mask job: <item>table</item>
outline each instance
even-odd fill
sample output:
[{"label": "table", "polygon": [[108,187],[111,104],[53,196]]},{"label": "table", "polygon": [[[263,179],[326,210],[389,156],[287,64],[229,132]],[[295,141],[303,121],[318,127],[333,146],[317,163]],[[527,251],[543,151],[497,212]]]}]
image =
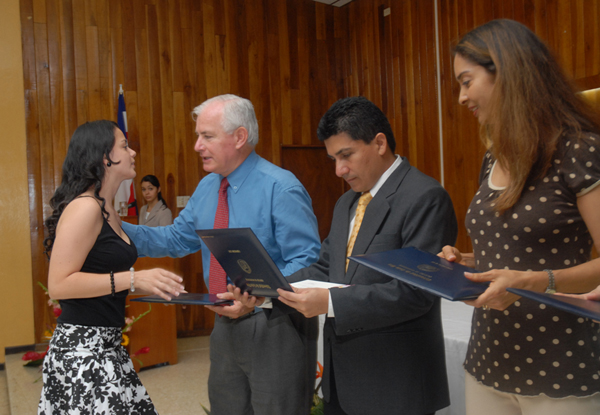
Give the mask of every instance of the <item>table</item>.
[{"label": "table", "polygon": [[451,404],[450,406],[436,412],[436,415],[464,415],[466,411],[465,408],[465,375],[463,365],[470,335],[471,321],[474,308],[461,302],[451,302],[442,298],[442,317],[446,354],[446,362]]}]

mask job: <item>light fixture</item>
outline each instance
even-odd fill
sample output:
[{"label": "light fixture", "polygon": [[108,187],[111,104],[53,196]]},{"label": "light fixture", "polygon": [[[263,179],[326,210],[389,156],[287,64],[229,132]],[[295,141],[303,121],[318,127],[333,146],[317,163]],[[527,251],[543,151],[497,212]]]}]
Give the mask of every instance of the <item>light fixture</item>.
[{"label": "light fixture", "polygon": [[354,0],[314,0],[314,1],[338,7],[340,7],[349,3]]}]

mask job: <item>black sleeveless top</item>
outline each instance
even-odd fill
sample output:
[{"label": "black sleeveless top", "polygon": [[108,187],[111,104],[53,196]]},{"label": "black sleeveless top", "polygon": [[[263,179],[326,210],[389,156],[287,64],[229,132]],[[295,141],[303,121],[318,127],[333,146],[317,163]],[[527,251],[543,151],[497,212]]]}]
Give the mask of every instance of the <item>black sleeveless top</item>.
[{"label": "black sleeveless top", "polygon": [[[128,289],[115,293],[114,297],[110,294],[93,298],[87,298],[60,300],[60,304],[63,311],[57,320],[60,323],[74,324],[87,326],[124,327],[125,305]],[[130,238],[131,244],[126,243],[113,229],[104,217],[102,228],[80,271],[82,272],[104,274],[97,277],[103,279],[108,287],[110,287],[109,271],[116,273],[129,270],[136,260],[138,255],[136,247]]]}]

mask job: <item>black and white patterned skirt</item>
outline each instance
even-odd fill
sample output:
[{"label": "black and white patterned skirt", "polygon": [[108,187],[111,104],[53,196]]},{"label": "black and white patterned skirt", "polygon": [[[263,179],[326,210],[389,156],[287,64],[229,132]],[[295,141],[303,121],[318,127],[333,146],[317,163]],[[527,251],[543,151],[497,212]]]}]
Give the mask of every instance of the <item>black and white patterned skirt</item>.
[{"label": "black and white patterned skirt", "polygon": [[138,377],[128,354],[121,344],[122,334],[120,328],[84,326],[65,324],[59,324],[55,330],[43,366],[43,389],[38,408],[38,414],[157,414],[154,406]]}]

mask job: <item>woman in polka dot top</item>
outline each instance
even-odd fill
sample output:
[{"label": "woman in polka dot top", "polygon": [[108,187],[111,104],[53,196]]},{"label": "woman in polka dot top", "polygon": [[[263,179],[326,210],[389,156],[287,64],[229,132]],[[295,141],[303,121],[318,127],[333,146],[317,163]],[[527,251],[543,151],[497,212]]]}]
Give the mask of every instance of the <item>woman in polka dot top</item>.
[{"label": "woman in polka dot top", "polygon": [[475,307],[470,340],[465,362],[467,415],[544,414],[600,414],[600,324],[505,292],[507,287],[523,288],[540,292],[555,290],[567,293],[589,292],[600,283],[600,259],[590,260],[592,246],[600,247],[600,129],[598,115],[577,96],[546,46],[525,25],[509,20],[494,20],[469,32],[455,47],[454,73],[460,85],[459,103],[468,107],[479,121],[481,134],[487,149],[480,174],[480,187],[467,211],[466,226],[474,248],[474,253],[461,253],[454,247],[445,246],[442,255],[452,261],[458,261],[483,272],[465,275],[475,281],[492,281],[490,287],[476,300],[469,303]]}]

